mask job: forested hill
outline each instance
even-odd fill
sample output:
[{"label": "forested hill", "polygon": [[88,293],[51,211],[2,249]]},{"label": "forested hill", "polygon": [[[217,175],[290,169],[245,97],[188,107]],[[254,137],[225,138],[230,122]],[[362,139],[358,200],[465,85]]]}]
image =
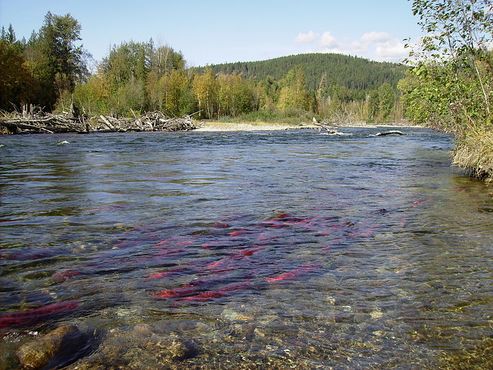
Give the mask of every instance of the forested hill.
[{"label": "forested hill", "polygon": [[220,64],[210,66],[215,73],[239,73],[246,77],[261,80],[271,76],[274,80],[280,80],[286,75],[288,71],[297,65],[301,65],[304,69],[307,87],[311,90],[316,90],[324,73],[326,74],[326,84],[331,85],[336,85],[353,90],[361,90],[366,91],[377,88],[387,81],[395,89],[398,81],[403,78],[406,67],[399,64],[370,61],[362,58],[338,54],[315,53],[286,56],[268,60],[251,62],[240,62]]}]

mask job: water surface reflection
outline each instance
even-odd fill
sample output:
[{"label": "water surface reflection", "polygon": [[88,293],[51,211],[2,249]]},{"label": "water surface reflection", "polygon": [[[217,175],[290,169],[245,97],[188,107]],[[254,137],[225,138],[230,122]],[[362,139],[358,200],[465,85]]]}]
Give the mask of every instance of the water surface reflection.
[{"label": "water surface reflection", "polygon": [[[18,367],[15,352],[22,344],[68,321],[88,333],[98,333],[78,355],[57,363],[85,369],[110,365],[126,367],[198,366],[206,368],[269,367],[434,367],[488,345],[491,337],[493,200],[490,188],[464,177],[449,167],[450,137],[425,130],[407,128],[405,137],[370,137],[376,129],[347,129],[353,136],[327,137],[313,131],[221,133],[151,133],[2,137],[0,172],[0,336],[0,367]],[[69,140],[69,145],[56,146],[58,140]]]}]

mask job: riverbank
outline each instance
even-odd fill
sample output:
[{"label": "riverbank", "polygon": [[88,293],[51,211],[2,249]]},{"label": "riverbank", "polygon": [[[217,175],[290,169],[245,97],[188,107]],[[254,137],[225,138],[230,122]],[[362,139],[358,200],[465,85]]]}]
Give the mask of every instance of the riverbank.
[{"label": "riverbank", "polygon": [[458,139],[454,151],[453,163],[459,167],[465,169],[472,176],[490,183],[493,182],[493,132],[483,129],[467,134],[464,138]]},{"label": "riverbank", "polygon": [[197,124],[197,129],[194,131],[265,131],[281,130],[300,129],[314,129],[318,127],[312,124],[306,124],[302,123],[298,124],[285,123],[279,122],[280,123],[266,122],[252,122],[238,123],[234,122],[212,121],[199,121]]},{"label": "riverbank", "polygon": [[[306,123],[302,122],[297,124],[284,122],[265,122],[261,121],[253,122],[245,122],[239,123],[235,122],[215,121],[200,121],[196,123],[198,128],[194,131],[207,131],[211,132],[220,131],[268,131],[281,130],[304,129],[320,129],[322,126],[312,123]],[[399,122],[400,123],[377,124],[367,124],[363,122],[356,122],[358,123],[346,124],[334,124],[333,128],[352,127],[379,128],[380,127],[420,127],[422,126],[411,125],[407,123]]]},{"label": "riverbank", "polygon": [[329,124],[323,124],[312,122],[294,121],[290,122],[284,121],[247,121],[243,122],[211,120],[194,120],[189,116],[178,118],[170,118],[158,112],[148,113],[139,117],[129,118],[118,118],[103,115],[83,118],[76,118],[72,115],[67,113],[59,114],[53,114],[40,112],[36,114],[23,115],[14,113],[0,118],[0,134],[52,133],[68,133],[72,132],[79,133],[145,131],[187,131],[191,130],[215,132],[226,131],[269,131],[303,129],[321,129],[325,127],[331,128],[354,127],[376,128],[383,127],[421,127],[412,125],[407,122],[400,122],[381,124],[368,124],[364,122]]}]

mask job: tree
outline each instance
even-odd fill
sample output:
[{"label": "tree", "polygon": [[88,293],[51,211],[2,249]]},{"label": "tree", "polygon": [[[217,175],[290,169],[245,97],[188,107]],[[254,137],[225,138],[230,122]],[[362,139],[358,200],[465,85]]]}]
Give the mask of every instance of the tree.
[{"label": "tree", "polygon": [[108,83],[104,75],[98,73],[90,77],[86,83],[78,84],[72,94],[67,94],[65,104],[67,105],[74,101],[79,108],[80,106],[85,114],[92,115],[108,114],[112,112],[110,105],[111,98],[113,95],[110,91]]},{"label": "tree", "polygon": [[189,113],[194,104],[193,97],[191,93],[191,88],[190,81],[185,71],[176,69],[173,69],[161,78],[161,82],[164,87],[164,108],[167,114],[178,116],[184,114]]},{"label": "tree", "polygon": [[280,88],[279,83],[280,82],[269,76],[256,84],[255,91],[255,105],[256,109],[261,110],[268,112],[275,112],[277,103],[279,96],[279,92]]},{"label": "tree", "polygon": [[201,111],[201,115],[211,119],[216,111],[218,99],[218,85],[214,74],[211,68],[209,68],[202,74],[195,75],[193,82],[193,91],[198,102],[198,106]]},{"label": "tree", "polygon": [[77,42],[81,40],[80,35],[81,27],[77,20],[69,14],[63,16],[53,15],[48,11],[43,25],[40,31],[40,38],[41,46],[46,58],[44,68],[47,68],[47,74],[56,90],[54,95],[57,97],[61,95],[63,91],[73,91],[77,82],[83,81],[88,74],[87,67],[84,60],[84,51],[81,45]]},{"label": "tree", "polygon": [[155,72],[159,77],[163,76],[164,74],[173,70],[184,70],[186,62],[181,52],[176,52],[172,47],[165,45],[167,46],[161,46],[154,50],[152,54],[151,61],[151,71]]},{"label": "tree", "polygon": [[380,102],[380,98],[379,93],[377,89],[371,91],[368,97],[368,114],[367,121],[372,123],[377,121],[379,116]]},{"label": "tree", "polygon": [[288,72],[284,79],[281,82],[281,87],[278,105],[278,109],[286,113],[298,111],[304,111],[308,109],[309,98],[305,83],[305,76],[303,68],[300,66],[296,66]]},{"label": "tree", "polygon": [[218,95],[218,107],[220,115],[237,116],[243,113],[246,113],[252,110],[254,105],[254,93],[248,82],[239,75],[235,74],[221,74],[218,78],[218,84],[219,88]]},{"label": "tree", "polygon": [[395,100],[396,100],[394,91],[389,83],[383,83],[378,89],[379,103],[379,107],[380,119],[385,122],[390,116],[395,105]]},{"label": "tree", "polygon": [[126,42],[112,48],[108,57],[103,60],[100,67],[100,72],[106,75],[111,86],[115,90],[121,86],[133,80],[145,81],[150,71],[152,54],[152,46],[148,43]]},{"label": "tree", "polygon": [[36,82],[32,77],[27,66],[21,50],[15,45],[4,40],[0,40],[0,109],[7,110],[11,110],[24,104],[29,102],[33,98],[33,94],[36,89]]},{"label": "tree", "polygon": [[413,67],[404,80],[398,84],[402,92],[406,116],[417,122],[424,121],[429,125],[455,134],[456,138],[453,163],[461,167],[468,168],[470,173],[478,177],[493,179],[493,157],[488,153],[492,153],[493,133],[493,117],[492,113],[493,93],[493,52],[486,47],[493,42],[493,3],[489,0],[413,0],[413,13],[419,17],[422,28],[426,34],[420,48],[414,48],[410,54]]},{"label": "tree", "polygon": [[[415,48],[410,55],[415,64],[414,73],[418,79],[427,70],[428,77],[441,79],[447,87],[444,91],[448,88],[447,96],[453,86],[456,96],[451,96],[450,104],[456,107],[465,120],[475,125],[478,121],[492,121],[491,102],[493,89],[491,75],[492,63],[488,56],[492,54],[486,49],[493,40],[493,5],[490,0],[413,0],[413,14],[418,16],[420,25],[427,34],[423,39],[421,49]],[[476,95],[482,102],[478,112],[471,104],[475,99],[471,96]],[[431,75],[438,72],[437,76]]]},{"label": "tree", "polygon": [[0,32],[0,40],[7,42],[9,44],[13,44],[17,41],[16,39],[15,32],[11,23],[6,31],[3,25]]}]

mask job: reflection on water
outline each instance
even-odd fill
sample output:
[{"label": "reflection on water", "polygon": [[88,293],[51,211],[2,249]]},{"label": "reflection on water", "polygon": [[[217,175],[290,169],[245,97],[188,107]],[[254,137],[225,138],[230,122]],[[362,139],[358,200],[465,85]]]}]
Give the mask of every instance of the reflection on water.
[{"label": "reflection on water", "polygon": [[[491,347],[492,261],[493,192],[483,184],[461,176],[449,167],[450,138],[427,130],[407,129],[405,136],[372,138],[373,129],[351,129],[352,137],[327,137],[311,131],[228,133],[150,133],[91,135],[1,137],[0,188],[0,368],[19,366],[15,353],[24,344],[64,323],[75,323],[80,330],[99,333],[75,356],[51,364],[85,368],[110,365],[126,367],[198,366],[208,368],[267,367],[432,367],[465,358],[479,348]],[[57,147],[56,142],[65,138],[72,144]]]}]

